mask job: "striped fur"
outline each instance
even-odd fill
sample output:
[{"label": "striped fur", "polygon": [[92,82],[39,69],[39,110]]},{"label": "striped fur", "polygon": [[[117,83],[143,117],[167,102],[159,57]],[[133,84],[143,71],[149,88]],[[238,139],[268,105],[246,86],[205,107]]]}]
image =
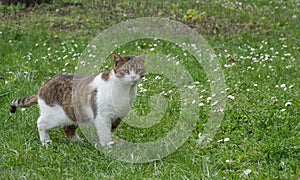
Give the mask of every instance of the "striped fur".
[{"label": "striped fur", "polygon": [[37,96],[36,94],[31,96],[23,98],[18,98],[13,100],[10,106],[10,114],[12,114],[16,112],[17,107],[21,107],[24,108],[29,107],[35,104],[37,104]]}]

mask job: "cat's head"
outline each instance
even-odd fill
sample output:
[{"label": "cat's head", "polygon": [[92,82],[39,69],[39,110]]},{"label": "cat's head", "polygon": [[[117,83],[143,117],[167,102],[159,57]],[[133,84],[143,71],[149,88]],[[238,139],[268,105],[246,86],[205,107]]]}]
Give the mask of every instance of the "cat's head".
[{"label": "cat's head", "polygon": [[136,84],[143,76],[144,78],[145,73],[144,60],[145,62],[146,53],[144,53],[138,56],[124,56],[122,57],[118,54],[114,54],[114,69],[113,69],[115,76],[123,82],[127,84]]}]

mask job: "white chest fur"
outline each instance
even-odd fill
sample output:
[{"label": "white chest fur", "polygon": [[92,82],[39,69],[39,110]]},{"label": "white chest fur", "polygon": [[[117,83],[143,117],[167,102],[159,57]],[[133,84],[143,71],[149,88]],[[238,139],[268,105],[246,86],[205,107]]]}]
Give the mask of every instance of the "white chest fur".
[{"label": "white chest fur", "polygon": [[111,75],[109,80],[105,81],[101,78],[101,74],[95,78],[95,79],[93,83],[95,89],[96,87],[97,91],[97,103],[98,115],[105,119],[109,119],[112,121],[118,118],[124,118],[131,108],[133,104],[134,98],[135,98],[137,89],[136,84],[132,84],[124,83],[113,75]]}]

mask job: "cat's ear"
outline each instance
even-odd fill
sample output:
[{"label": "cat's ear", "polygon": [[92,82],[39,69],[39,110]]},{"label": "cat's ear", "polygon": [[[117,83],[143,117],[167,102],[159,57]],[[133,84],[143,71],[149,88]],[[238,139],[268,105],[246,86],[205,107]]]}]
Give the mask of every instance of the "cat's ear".
[{"label": "cat's ear", "polygon": [[147,53],[148,52],[145,52],[138,56],[138,59],[142,60],[144,63]]},{"label": "cat's ear", "polygon": [[116,65],[123,60],[122,59],[122,58],[119,54],[115,53],[113,54],[114,58],[114,61],[115,65]]}]

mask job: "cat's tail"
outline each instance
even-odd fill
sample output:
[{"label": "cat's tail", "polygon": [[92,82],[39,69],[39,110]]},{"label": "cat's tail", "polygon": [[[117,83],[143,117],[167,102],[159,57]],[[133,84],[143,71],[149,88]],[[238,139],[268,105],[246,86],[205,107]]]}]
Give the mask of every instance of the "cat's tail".
[{"label": "cat's tail", "polygon": [[29,107],[35,104],[37,104],[37,95],[35,94],[36,95],[32,95],[28,97],[22,98],[18,98],[13,100],[10,106],[10,114],[12,114],[16,112],[17,107],[21,107],[24,108]]}]

